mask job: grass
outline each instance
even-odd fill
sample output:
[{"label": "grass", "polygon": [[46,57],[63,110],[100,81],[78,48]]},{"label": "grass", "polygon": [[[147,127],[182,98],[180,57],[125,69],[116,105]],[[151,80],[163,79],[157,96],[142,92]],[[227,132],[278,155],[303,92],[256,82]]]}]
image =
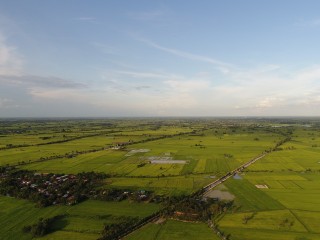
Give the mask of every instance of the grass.
[{"label": "grass", "polygon": [[320,216],[320,212],[310,211],[292,210],[292,212],[300,221],[305,226],[308,231],[312,233],[316,233],[320,234],[319,222]]},{"label": "grass", "polygon": [[64,214],[70,207],[57,207],[39,208],[35,208],[33,203],[28,202],[23,200],[19,200],[12,198],[4,197],[0,197],[0,224],[1,228],[0,235],[0,239],[31,239],[31,235],[25,234],[22,232],[22,228],[26,225],[28,225],[36,223],[40,217],[47,218],[52,217],[57,215]]},{"label": "grass", "polygon": [[155,204],[151,204],[129,203],[128,201],[116,202],[106,202],[91,200],[89,200],[74,206],[54,206],[43,208],[37,208],[31,203],[24,200],[19,200],[7,197],[0,197],[0,222],[1,228],[0,235],[0,239],[32,239],[31,235],[22,233],[23,226],[32,224],[37,222],[39,218],[47,218],[63,214],[67,216],[58,222],[56,228],[58,231],[48,235],[43,239],[97,239],[103,227],[103,223],[111,223],[117,220],[118,217],[125,216],[142,218],[147,216],[158,210],[159,206]]},{"label": "grass", "polygon": [[268,193],[272,198],[276,199],[283,204],[286,208],[298,210],[315,211],[320,211],[320,200],[319,198],[320,194],[320,190],[316,190],[296,189],[284,189],[286,190],[280,189],[276,189],[274,190],[269,190]]},{"label": "grass", "polygon": [[245,230],[241,227],[239,228],[223,228],[223,229],[226,233],[230,234],[230,239],[235,240],[253,240],[251,239],[260,240],[280,239],[283,240],[319,240],[319,234],[307,233],[309,232],[303,233],[299,232],[277,231],[273,230],[253,229],[245,229]]},{"label": "grass", "polygon": [[215,234],[212,229],[209,228],[206,224],[202,223],[194,223],[169,220],[162,224],[156,224],[152,223],[147,225],[141,229],[126,237],[125,240],[139,240],[143,239],[154,240],[178,240],[182,239],[189,240],[197,239],[206,240],[210,240],[219,239]]},{"label": "grass", "polygon": [[74,206],[67,212],[72,215],[83,216],[87,217],[88,216],[103,216],[107,215],[118,216],[123,216],[138,217],[142,218],[152,214],[154,212],[158,211],[159,205],[155,204],[139,203],[131,203],[127,201],[115,202],[107,202],[101,201],[89,200]]},{"label": "grass", "polygon": [[88,151],[98,149],[102,149],[111,145],[115,142],[125,142],[131,140],[140,140],[144,138],[138,137],[125,136],[115,137],[109,137],[105,136],[97,136],[84,138],[71,141],[67,142],[51,144],[47,145],[33,146],[17,148],[1,150],[0,153],[0,165],[11,164],[16,164],[23,161],[27,163],[38,160],[42,157],[62,156],[69,153],[80,151]]},{"label": "grass", "polygon": [[[248,168],[247,172],[243,176],[243,186],[234,180],[228,181],[226,184],[231,192],[236,195],[236,202],[244,207],[234,214],[228,213],[218,223],[221,229],[231,235],[231,239],[255,239],[259,240],[270,239],[320,239],[319,235],[320,207],[320,182],[319,167],[320,153],[314,142],[319,143],[319,137],[314,140],[310,140],[310,136],[314,137],[316,132],[310,129],[302,131],[298,127],[293,134],[293,139],[282,146],[282,150],[271,153]],[[252,209],[250,215],[255,211],[254,217],[245,224],[242,222],[245,215],[249,214],[248,209]],[[270,206],[275,202],[279,203],[283,210],[275,210],[271,211]],[[264,184],[268,186],[268,189],[254,189],[254,184]],[[292,226],[285,225],[281,227],[281,219],[288,219],[288,222],[292,222]],[[268,200],[269,204],[261,204],[263,200]],[[258,190],[261,196],[255,197],[254,195],[258,196]]]},{"label": "grass", "polygon": [[234,179],[230,179],[224,183],[231,193],[236,196],[235,202],[240,206],[242,211],[252,211],[269,210],[273,210],[284,209],[284,206],[278,201],[271,197],[262,190],[258,189],[247,180],[245,179],[236,180]]},{"label": "grass", "polygon": [[164,195],[162,194],[169,195],[190,194],[195,191],[199,189],[199,187],[206,185],[213,180],[206,175],[189,175],[187,176],[166,177],[156,178],[128,178],[124,177],[118,178],[112,178],[107,180],[110,187],[137,189],[142,189],[154,191],[157,194]]},{"label": "grass", "polygon": [[[233,228],[254,229],[259,229],[279,231],[286,230],[284,231],[303,232],[308,232],[307,230],[292,213],[288,210],[276,210],[272,211],[263,211],[257,212],[243,213],[227,214],[219,223],[219,225],[222,229],[227,228]],[[242,220],[247,216],[254,216],[246,223]],[[281,223],[287,218],[290,224],[285,224],[281,225]],[[292,227],[291,225],[292,222]]]},{"label": "grass", "polygon": [[96,239],[101,236],[98,234],[93,234],[81,232],[71,231],[57,231],[49,235],[40,238],[38,239],[45,240],[59,240],[64,239],[77,240],[81,239],[82,240],[96,240]]},{"label": "grass", "polygon": [[[270,134],[263,133],[259,133],[260,141],[253,140],[257,133],[253,134],[248,134],[232,133],[221,136],[207,131],[204,136],[193,136],[187,135],[179,136],[146,142],[132,145],[125,150],[105,150],[93,153],[83,154],[73,158],[58,159],[25,165],[23,168],[36,170],[44,172],[73,173],[84,171],[97,171],[124,176],[147,177],[186,175],[196,173],[210,173],[214,175],[221,176],[242,163],[256,156],[273,145],[277,137]],[[153,156],[169,156],[176,160],[186,160],[187,164],[149,164],[147,158]],[[33,147],[25,148],[25,155],[26,159],[39,157],[43,152],[34,152]],[[54,154],[47,149],[53,147],[57,152],[64,153],[63,147],[68,147],[68,152],[75,147],[68,145],[59,145],[57,149],[55,145],[43,146],[49,151],[48,155]],[[144,153],[139,153],[129,156],[125,155],[132,149],[148,149],[151,151]],[[90,138],[69,142],[69,144],[75,144],[77,149],[84,147],[76,141],[89,141]],[[125,136],[119,135],[118,137],[133,139],[143,136]],[[11,161],[13,157],[17,160],[20,155],[9,156],[6,161]],[[102,140],[97,139],[96,145],[101,147]],[[142,162],[148,163],[141,168],[137,165]],[[87,144],[83,149],[90,149],[90,145]],[[19,151],[19,149],[11,149],[11,151]],[[106,144],[112,140],[108,139],[105,144]],[[0,153],[5,154],[7,150]],[[95,140],[93,136],[91,140]]]},{"label": "grass", "polygon": [[[229,212],[219,219],[218,225],[226,234],[231,234],[231,239],[295,239],[319,239],[320,205],[320,134],[317,128],[307,128],[302,125],[278,124],[279,128],[272,128],[273,122],[261,121],[253,123],[247,120],[233,126],[233,122],[206,120],[197,121],[183,120],[124,120],[87,120],[11,122],[0,123],[4,130],[0,136],[0,148],[10,144],[16,145],[23,144],[34,145],[96,134],[97,135],[60,143],[0,150],[0,165],[34,161],[43,157],[55,156],[78,151],[89,151],[95,149],[103,149],[96,152],[81,154],[72,158],[62,158],[28,164],[18,167],[39,172],[74,173],[85,171],[105,172],[114,175],[106,180],[104,187],[128,189],[141,189],[150,190],[161,195],[172,195],[191,194],[215,179],[209,176],[219,177],[272,147],[282,138],[277,132],[293,131],[291,140],[283,145],[276,151],[259,160],[248,168],[240,180],[230,179],[224,183],[226,190],[235,195],[235,203],[240,207],[233,214]],[[89,200],[73,207],[57,206],[41,209],[28,202],[0,196],[0,239],[30,239],[29,234],[22,234],[21,230],[24,225],[34,223],[41,217],[49,217],[61,214],[67,215],[58,225],[56,231],[42,239],[97,239],[104,223],[116,222],[118,217],[127,216],[143,218],[158,210],[160,206],[153,204],[143,204],[124,202],[104,202]],[[216,235],[204,223],[191,223],[169,220],[163,224],[149,224],[125,239],[216,239]],[[148,158],[152,156],[160,157],[169,156],[176,160],[186,160],[188,164],[150,164]],[[104,150],[114,142],[125,142],[130,140],[142,142],[133,144],[122,150]],[[131,149],[149,149],[149,152],[126,155]],[[173,136],[173,135],[199,129],[205,129],[196,133]],[[250,213],[255,215],[244,225],[243,218]],[[269,189],[256,189],[255,184],[267,185]],[[286,219],[294,224],[290,226],[279,224]],[[161,139],[148,141],[156,137],[162,137]]]}]

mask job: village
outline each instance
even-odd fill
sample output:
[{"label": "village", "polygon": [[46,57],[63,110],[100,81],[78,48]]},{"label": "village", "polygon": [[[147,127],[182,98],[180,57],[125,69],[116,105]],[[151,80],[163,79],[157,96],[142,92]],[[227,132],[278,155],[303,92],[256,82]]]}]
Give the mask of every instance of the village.
[{"label": "village", "polygon": [[24,170],[17,170],[13,167],[4,167],[0,169],[0,194],[12,197],[27,199],[36,202],[37,206],[44,207],[54,205],[74,205],[89,198],[108,201],[121,201],[127,199],[134,201],[150,201],[152,195],[150,191],[140,190],[134,191],[119,189],[97,189],[101,184],[103,179],[107,178],[109,176],[103,173],[86,172],[75,174],[38,173]]}]

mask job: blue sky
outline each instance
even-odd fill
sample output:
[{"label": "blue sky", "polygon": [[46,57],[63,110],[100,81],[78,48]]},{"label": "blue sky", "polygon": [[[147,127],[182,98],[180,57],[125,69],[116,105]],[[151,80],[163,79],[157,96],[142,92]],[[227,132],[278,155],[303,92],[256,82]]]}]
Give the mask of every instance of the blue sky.
[{"label": "blue sky", "polygon": [[273,1],[224,0],[218,1],[184,1],[180,0],[156,1],[115,1],[74,1],[11,0],[0,2],[0,117],[104,117],[129,116],[320,116],[320,2],[291,0]]}]

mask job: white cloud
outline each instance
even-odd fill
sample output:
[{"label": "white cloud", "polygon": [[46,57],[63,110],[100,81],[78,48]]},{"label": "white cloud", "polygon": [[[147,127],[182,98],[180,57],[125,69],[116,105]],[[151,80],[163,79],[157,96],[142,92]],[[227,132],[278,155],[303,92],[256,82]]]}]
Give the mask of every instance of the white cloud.
[{"label": "white cloud", "polygon": [[23,61],[22,62],[22,57],[20,56],[15,48],[7,43],[6,39],[2,33],[0,31],[0,75],[18,75],[21,73]]},{"label": "white cloud", "polygon": [[[320,89],[320,71],[319,65],[307,68],[298,70],[294,72],[290,71],[290,72],[278,67],[264,68],[270,70],[266,71],[262,71],[258,69],[235,71],[229,74],[229,83],[216,87],[213,91],[216,97],[222,99],[225,107],[230,108],[233,103],[236,109],[240,109],[248,114],[272,114],[273,111],[280,115],[284,115],[289,114],[293,115],[297,112],[301,113],[305,107],[313,106],[317,105],[320,109],[318,98],[320,91],[315,91],[315,89]],[[312,114],[320,114],[319,109]],[[229,100],[229,104],[225,102]]]},{"label": "white cloud", "polygon": [[[193,54],[188,52],[162,46],[152,42],[139,39],[149,46],[180,57],[211,64],[223,73],[217,76],[206,68],[206,72],[191,75],[146,69],[138,70],[134,67],[118,64],[117,69],[105,70],[100,83],[98,80],[95,87],[92,83],[86,85],[79,82],[56,77],[35,76],[24,72],[22,58],[15,47],[11,46],[4,37],[0,34],[0,86],[10,86],[12,93],[19,89],[20,93],[11,98],[10,94],[0,96],[0,108],[4,110],[23,104],[22,94],[24,98],[30,98],[29,104],[36,113],[38,105],[48,103],[58,106],[62,105],[66,109],[78,106],[80,116],[82,111],[91,111],[90,105],[102,116],[110,114],[117,115],[146,115],[150,116],[155,115],[197,116],[224,115],[320,115],[320,65],[316,65],[294,71],[290,71],[276,64],[270,64],[244,69],[238,67],[210,57]],[[115,49],[106,46],[106,52],[112,53]],[[0,89],[1,95],[6,91]],[[58,111],[51,114],[59,114]]]},{"label": "white cloud", "polygon": [[270,108],[276,106],[283,105],[280,103],[284,100],[283,99],[275,97],[267,97],[259,101],[257,105],[255,106],[258,108]]},{"label": "white cloud", "polygon": [[[225,81],[219,81],[216,76],[206,72],[200,72],[194,76],[184,76],[172,73],[148,71],[148,72],[114,70],[114,83],[124,91],[124,95],[120,96],[124,104],[130,103],[133,109],[140,109],[139,112],[144,111],[139,99],[145,107],[147,114],[182,115],[269,115],[275,113],[278,115],[295,115],[295,111],[301,114],[303,108],[313,108],[319,104],[319,91],[315,91],[316,86],[320,87],[320,81],[318,81],[320,75],[319,66],[315,66],[298,70],[294,72],[286,70],[282,67],[275,64],[269,64],[250,69],[244,69],[234,68],[224,75]],[[135,90],[132,83],[145,83],[147,79],[152,88],[144,88],[143,94],[132,95]],[[148,100],[145,101],[141,100],[141,96]],[[128,81],[128,79],[134,79],[134,81]],[[154,89],[159,91],[155,94]],[[157,107],[150,107],[152,105]]]}]

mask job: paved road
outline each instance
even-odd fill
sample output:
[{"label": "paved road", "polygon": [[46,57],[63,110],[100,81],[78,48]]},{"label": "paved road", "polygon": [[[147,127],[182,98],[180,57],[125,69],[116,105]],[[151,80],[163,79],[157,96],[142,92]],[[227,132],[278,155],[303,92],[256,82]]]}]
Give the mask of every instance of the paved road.
[{"label": "paved road", "polygon": [[268,153],[264,153],[256,157],[248,162],[244,164],[232,171],[227,173],[227,174],[218,179],[211,183],[202,188],[203,191],[202,194],[203,195],[205,196],[208,191],[209,193],[209,191],[222,183],[232,176],[242,171],[258,160],[266,156],[267,154]]},{"label": "paved road", "polygon": [[288,137],[287,138],[277,143],[275,147],[270,151],[269,152],[265,152],[244,164],[232,171],[227,173],[227,174],[218,179],[204,187],[202,189],[201,195],[203,196],[209,191],[225,181],[232,176],[242,171],[246,168],[260,159],[264,157],[268,154],[269,154],[273,151],[275,151],[277,147],[279,147],[283,144],[291,139],[292,138]]}]

